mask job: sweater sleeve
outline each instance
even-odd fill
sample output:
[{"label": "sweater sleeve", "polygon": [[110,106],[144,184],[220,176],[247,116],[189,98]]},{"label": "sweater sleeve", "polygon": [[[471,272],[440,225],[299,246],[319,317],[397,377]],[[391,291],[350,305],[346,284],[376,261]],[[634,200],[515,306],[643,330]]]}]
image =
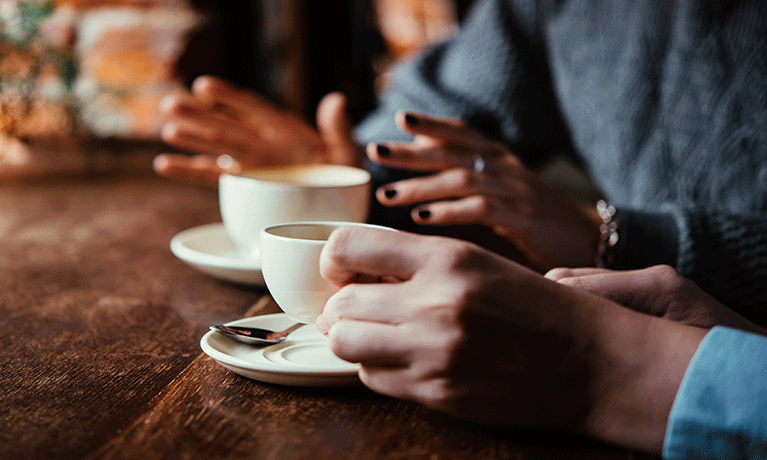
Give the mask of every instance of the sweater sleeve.
[{"label": "sweater sleeve", "polygon": [[[488,136],[503,141],[527,164],[532,167],[542,164],[556,151],[572,152],[569,135],[556,102],[543,44],[537,37],[537,11],[534,2],[487,0],[476,4],[456,34],[448,40],[427,50],[417,57],[404,62],[395,69],[391,85],[379,102],[378,108],[356,127],[355,136],[362,145],[372,142],[401,141],[410,139],[395,126],[395,114],[400,111],[413,111],[433,116],[457,118]],[[411,230],[408,209],[383,208],[374,200],[371,214],[381,223]],[[419,173],[389,168],[367,161],[365,167],[371,172],[374,187],[413,176]]]},{"label": "sweater sleeve", "polygon": [[668,460],[683,459],[762,459],[767,457],[767,338],[731,329],[718,327],[711,330],[701,343],[686,372],[675,399],[669,418],[664,444],[663,457]]},{"label": "sweater sleeve", "polygon": [[659,264],[671,264],[683,275],[726,305],[749,319],[761,325],[767,325],[767,229],[767,216],[756,214],[740,215],[712,209],[667,207],[651,211],[631,209],[620,209],[624,231],[622,248],[616,260],[615,269],[637,269]]},{"label": "sweater sleeve", "polygon": [[401,140],[406,138],[394,125],[394,114],[401,110],[416,111],[435,116],[458,118],[491,137],[503,140],[528,162],[539,163],[554,149],[569,146],[569,138],[556,102],[543,43],[539,40],[537,10],[534,2],[489,0],[477,3],[459,30],[451,39],[430,49],[418,57],[402,64],[396,69],[391,87],[382,97],[378,109],[358,126],[355,134],[361,142]]}]

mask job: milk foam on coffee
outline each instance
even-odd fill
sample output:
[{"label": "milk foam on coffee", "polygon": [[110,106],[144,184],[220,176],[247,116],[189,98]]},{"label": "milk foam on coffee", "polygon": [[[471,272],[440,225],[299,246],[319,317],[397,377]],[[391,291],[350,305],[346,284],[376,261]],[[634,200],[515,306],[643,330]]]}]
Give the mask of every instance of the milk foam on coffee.
[{"label": "milk foam on coffee", "polygon": [[292,183],[310,187],[345,186],[358,185],[367,181],[369,176],[365,171],[347,168],[343,166],[321,165],[296,165],[276,168],[243,170],[238,176],[265,181]]}]

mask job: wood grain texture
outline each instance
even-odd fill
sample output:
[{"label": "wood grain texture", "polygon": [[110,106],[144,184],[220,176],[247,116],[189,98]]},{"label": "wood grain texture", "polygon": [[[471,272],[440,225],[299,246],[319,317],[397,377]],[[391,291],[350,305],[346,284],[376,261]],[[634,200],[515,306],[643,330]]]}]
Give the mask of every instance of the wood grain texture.
[{"label": "wood grain texture", "polygon": [[155,178],[124,177],[0,187],[0,237],[4,243],[0,256],[0,408],[0,458],[79,458],[91,452],[147,409],[151,401],[199,355],[198,340],[209,323],[239,318],[263,293],[210,280],[173,257],[168,246],[171,237],[183,229],[219,220],[215,191],[174,185]]},{"label": "wood grain texture", "polygon": [[[397,400],[376,394],[362,387],[331,389],[285,387],[249,380],[225,369],[205,355],[200,355],[190,367],[160,395],[150,410],[95,454],[91,459],[231,459],[315,459],[320,460],[365,459],[554,459],[559,458],[628,459],[631,454],[576,436],[541,431],[504,430],[463,422],[413,403]],[[270,297],[266,296],[245,314],[250,317],[279,309]]]},{"label": "wood grain texture", "polygon": [[213,459],[314,459],[318,460],[367,459],[546,459],[569,458],[600,459],[628,459],[630,454],[586,439],[559,433],[518,430],[496,430],[482,426],[461,422],[418,405],[377,395],[364,388],[336,389],[291,388],[251,381],[226,370],[206,356],[201,356],[161,396],[151,410],[96,454],[92,459]]},{"label": "wood grain texture", "polygon": [[0,400],[0,458],[49,459],[355,459],[521,459],[546,458],[631,459],[633,454],[579,437],[549,432],[495,429],[461,422],[415,404],[377,395],[362,387],[342,389],[291,388],[255,382],[231,373],[200,352],[199,340],[210,324],[279,310],[265,291],[220,282],[203,275],[172,256],[168,246],[172,236],[188,228],[220,220],[215,192],[140,175],[0,186]]}]

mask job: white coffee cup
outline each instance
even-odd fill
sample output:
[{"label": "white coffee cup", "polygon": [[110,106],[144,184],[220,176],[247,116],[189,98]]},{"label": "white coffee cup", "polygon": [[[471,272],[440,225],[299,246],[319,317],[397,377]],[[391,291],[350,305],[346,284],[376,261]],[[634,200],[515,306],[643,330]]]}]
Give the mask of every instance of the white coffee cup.
[{"label": "white coffee cup", "polygon": [[265,228],[261,232],[260,239],[262,271],[266,285],[278,306],[293,320],[305,323],[313,323],[322,311],[327,301],[338,289],[321,277],[319,264],[321,251],[333,230],[345,225],[352,225],[396,231],[390,228],[367,224],[340,222],[304,222],[278,225]]},{"label": "white coffee cup", "polygon": [[335,221],[364,222],[368,217],[371,182],[371,176],[367,171],[354,167],[335,165],[291,165],[291,166],[245,170],[236,175],[224,174],[219,178],[219,201],[221,215],[225,229],[243,256],[259,258],[258,236],[262,228],[286,222],[315,221]]}]

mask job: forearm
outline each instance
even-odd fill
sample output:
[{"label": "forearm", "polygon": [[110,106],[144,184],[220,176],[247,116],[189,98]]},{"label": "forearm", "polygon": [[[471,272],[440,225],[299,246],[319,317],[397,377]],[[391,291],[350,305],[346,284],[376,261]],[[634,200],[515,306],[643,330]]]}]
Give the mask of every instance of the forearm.
[{"label": "forearm", "polygon": [[610,443],[657,454],[661,454],[669,415],[676,395],[687,368],[697,348],[707,331],[635,312],[615,305],[610,311],[600,315],[593,326],[594,334],[594,351],[590,356],[591,379],[588,392],[589,410],[584,420],[583,430],[585,434]]}]

